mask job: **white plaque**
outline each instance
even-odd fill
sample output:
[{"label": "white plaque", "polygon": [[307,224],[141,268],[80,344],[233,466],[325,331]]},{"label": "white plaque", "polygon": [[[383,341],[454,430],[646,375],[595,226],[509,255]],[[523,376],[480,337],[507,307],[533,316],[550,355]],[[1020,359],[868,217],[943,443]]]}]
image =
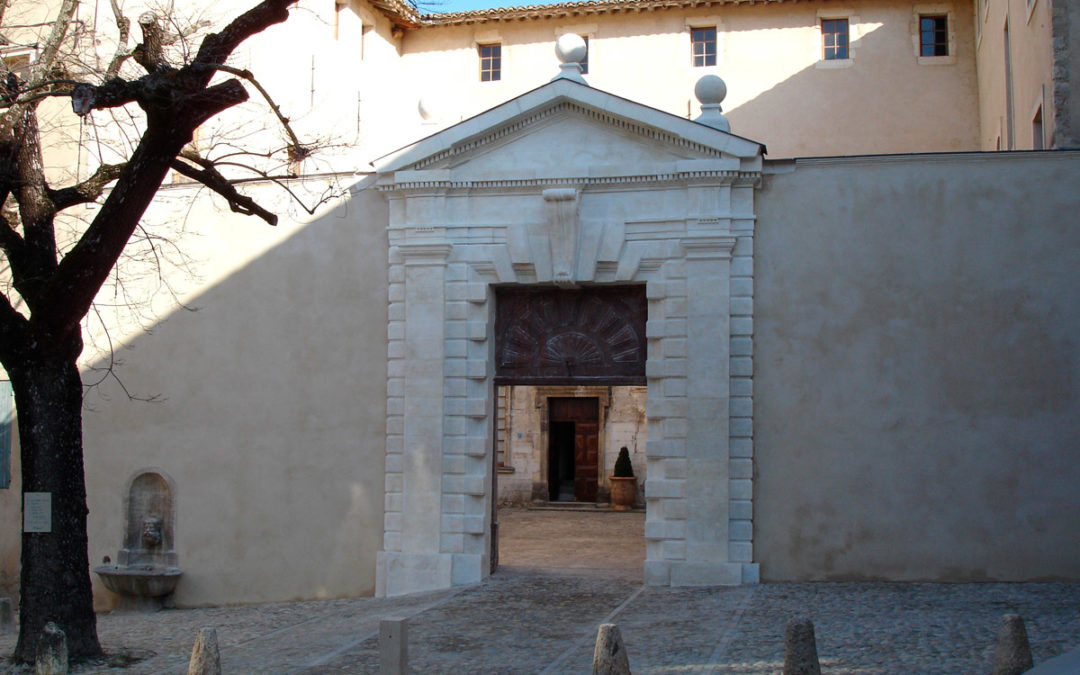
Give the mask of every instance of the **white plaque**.
[{"label": "white plaque", "polygon": [[24,494],[24,532],[30,533],[39,532],[52,532],[51,511],[51,492],[29,492]]}]

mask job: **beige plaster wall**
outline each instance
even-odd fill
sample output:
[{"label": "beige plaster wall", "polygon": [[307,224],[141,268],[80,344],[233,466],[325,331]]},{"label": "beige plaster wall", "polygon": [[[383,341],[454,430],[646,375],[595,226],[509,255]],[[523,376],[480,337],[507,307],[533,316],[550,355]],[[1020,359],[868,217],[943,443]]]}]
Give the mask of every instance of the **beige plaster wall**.
[{"label": "beige plaster wall", "polygon": [[[284,217],[276,229],[253,219],[221,213],[205,195],[193,201],[189,189],[167,190],[147,220],[176,217],[183,208],[190,233],[181,242],[190,255],[193,278],[179,281],[182,301],[197,312],[176,311],[160,316],[151,334],[132,334],[117,348],[117,374],[132,395],[161,397],[154,403],[130,401],[109,378],[88,393],[84,423],[91,563],[115,556],[123,541],[125,489],[134,474],[148,467],[171,479],[176,489],[176,550],[184,573],[175,598],[183,606],[361,595],[373,592],[375,553],[381,548],[386,360],[386,204],[374,190],[357,191],[308,218],[264,189],[259,196]],[[107,608],[114,598],[95,581],[96,601]],[[90,369],[85,379],[99,378]]]},{"label": "beige plaster wall", "polygon": [[[1042,107],[1043,147],[1052,147],[1056,117],[1053,89],[1052,4],[1050,0],[1036,0],[1029,6],[1026,0],[980,0],[979,15],[976,19],[980,126],[980,145],[983,150],[1008,149],[1031,149],[1035,146],[1033,121],[1037,108]],[[1008,24],[1010,52],[1008,60],[1012,79],[1012,129],[1010,133],[1007,100],[1007,73],[1005,47],[1005,28]]]},{"label": "beige plaster wall", "polygon": [[[692,87],[704,73],[717,73],[727,81],[729,95],[724,105],[735,133],[766,143],[773,157],[977,149],[978,117],[972,8],[966,0],[916,4],[910,1],[853,0],[849,2],[809,2],[671,10],[579,17],[575,19],[428,27],[407,33],[403,41],[402,75],[415,89],[415,96],[440,101],[445,123],[457,121],[548,82],[558,71],[553,46],[558,34],[573,32],[590,36],[589,83],[593,86],[683,117],[700,114]],[[921,62],[916,56],[916,18],[919,11],[948,12],[953,32],[954,56]],[[854,57],[839,67],[821,62],[820,19],[850,16]],[[690,26],[719,25],[719,64],[714,68],[691,67]],[[503,78],[500,82],[479,82],[477,43],[502,42]]]},{"label": "beige plaster wall", "polygon": [[1072,216],[1080,207],[1080,153],[1031,154],[799,161],[794,172],[768,176],[759,198],[756,244],[754,542],[763,580],[916,579],[958,581],[1080,578],[1080,503],[1075,486],[1080,483],[1080,345],[1075,328],[1080,322],[1080,230]]}]

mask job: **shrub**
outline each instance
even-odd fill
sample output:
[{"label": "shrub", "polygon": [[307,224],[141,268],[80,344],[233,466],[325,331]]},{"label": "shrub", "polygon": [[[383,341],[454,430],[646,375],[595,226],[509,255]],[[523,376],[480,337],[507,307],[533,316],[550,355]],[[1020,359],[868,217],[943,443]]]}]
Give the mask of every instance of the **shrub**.
[{"label": "shrub", "polygon": [[620,449],[619,454],[615,463],[613,475],[620,478],[634,477],[633,468],[630,460],[628,448],[624,446]]}]

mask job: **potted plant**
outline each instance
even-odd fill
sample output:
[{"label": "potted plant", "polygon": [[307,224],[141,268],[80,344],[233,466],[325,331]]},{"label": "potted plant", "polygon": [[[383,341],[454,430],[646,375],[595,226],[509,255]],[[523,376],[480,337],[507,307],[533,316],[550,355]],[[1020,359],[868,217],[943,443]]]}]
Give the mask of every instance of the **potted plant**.
[{"label": "potted plant", "polygon": [[611,502],[614,510],[630,510],[633,506],[636,497],[637,485],[629,455],[628,448],[624,446],[620,450],[614,468],[613,475],[609,478]]}]

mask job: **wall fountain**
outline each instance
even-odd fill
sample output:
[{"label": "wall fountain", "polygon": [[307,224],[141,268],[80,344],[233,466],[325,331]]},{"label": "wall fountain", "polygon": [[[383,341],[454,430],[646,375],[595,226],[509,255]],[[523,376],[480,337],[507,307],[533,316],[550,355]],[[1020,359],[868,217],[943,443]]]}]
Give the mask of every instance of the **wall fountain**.
[{"label": "wall fountain", "polygon": [[162,475],[153,471],[142,471],[131,481],[126,502],[126,521],[124,545],[119,551],[116,564],[111,564],[108,558],[94,570],[108,589],[120,596],[116,611],[150,611],[172,606],[172,595],[182,574],[174,547],[175,520],[172,487]]}]

